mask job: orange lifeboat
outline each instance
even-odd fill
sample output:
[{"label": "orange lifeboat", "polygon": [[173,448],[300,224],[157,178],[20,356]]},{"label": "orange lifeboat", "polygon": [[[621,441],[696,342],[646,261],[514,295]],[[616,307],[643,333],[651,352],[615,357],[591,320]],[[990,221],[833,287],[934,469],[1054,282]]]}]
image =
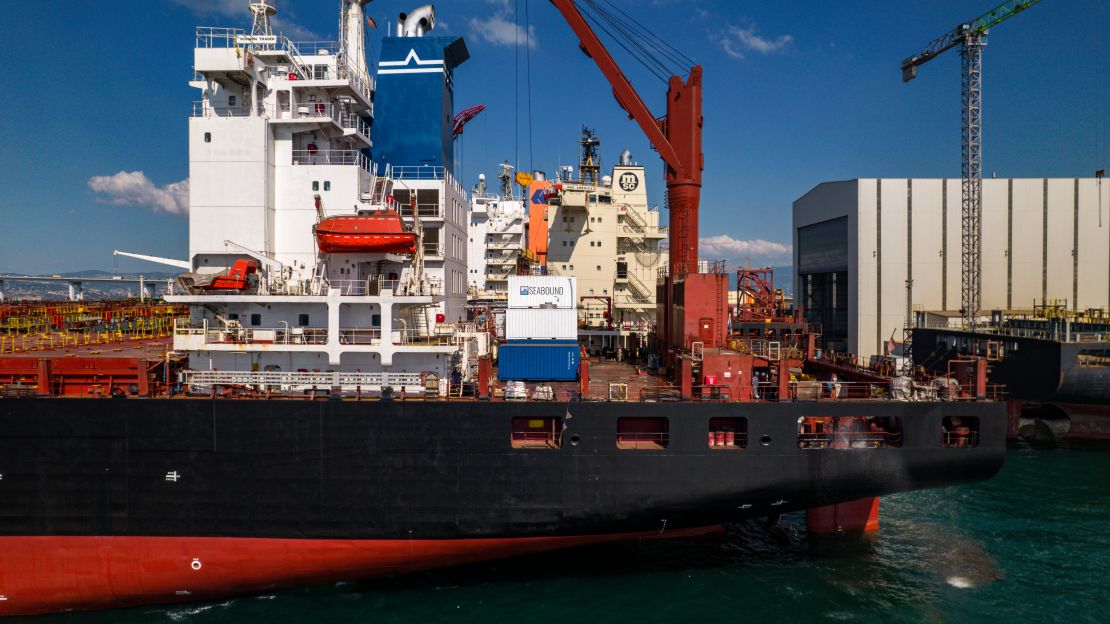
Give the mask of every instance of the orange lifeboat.
[{"label": "orange lifeboat", "polygon": [[335,216],[324,218],[314,226],[314,232],[319,249],[324,253],[414,253],[416,249],[416,235],[404,225],[400,215],[395,211],[387,209],[366,214],[351,216]]}]

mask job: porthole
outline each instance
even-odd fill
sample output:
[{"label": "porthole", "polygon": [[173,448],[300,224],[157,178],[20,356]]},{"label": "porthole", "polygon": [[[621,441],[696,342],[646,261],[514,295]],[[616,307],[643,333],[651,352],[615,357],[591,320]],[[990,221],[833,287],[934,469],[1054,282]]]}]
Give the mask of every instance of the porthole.
[{"label": "porthole", "polygon": [[569,438],[570,444],[574,446],[576,446],[580,443],[581,439],[579,435],[577,434],[572,434]]},{"label": "porthole", "polygon": [[762,435],[759,441],[762,446],[766,447],[770,446],[772,440],[769,435]]}]

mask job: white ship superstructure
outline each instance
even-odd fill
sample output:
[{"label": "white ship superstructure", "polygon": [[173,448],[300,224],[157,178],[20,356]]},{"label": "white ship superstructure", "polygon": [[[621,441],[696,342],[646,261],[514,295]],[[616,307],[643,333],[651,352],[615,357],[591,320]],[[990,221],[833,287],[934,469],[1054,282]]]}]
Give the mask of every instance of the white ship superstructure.
[{"label": "white ship superstructure", "polygon": [[[474,336],[460,332],[466,292],[465,193],[444,167],[374,165],[371,155],[375,86],[365,61],[363,0],[341,0],[339,42],[294,43],[268,28],[274,9],[269,0],[255,0],[249,4],[256,21],[251,32],[229,28],[198,28],[193,86],[202,91],[189,124],[190,180],[190,292],[167,299],[193,305],[190,322],[175,329],[174,350],[188,355],[191,368],[259,383],[326,387],[332,385],[368,391],[384,385],[423,385],[429,372],[443,381],[459,366],[460,349],[474,354]],[[325,222],[339,225],[325,243],[320,240]],[[382,222],[394,228],[388,235],[369,236]],[[345,378],[304,378],[332,372],[350,373]],[[410,249],[393,239],[416,240]],[[402,375],[392,381],[382,373]]]},{"label": "white ship superstructure", "polygon": [[484,298],[505,296],[508,288],[508,277],[518,272],[522,256],[527,254],[526,225],[527,217],[523,198],[513,192],[512,166],[504,162],[499,173],[501,194],[488,192],[483,174],[471,195],[469,222],[468,282],[474,295]]},{"label": "white ship superstructure", "polygon": [[589,132],[583,141],[586,147],[577,179],[572,179],[567,167],[563,168],[547,210],[548,235],[547,272],[553,275],[573,276],[577,278],[579,316],[584,336],[593,333],[645,333],[654,325],[656,316],[656,285],[658,269],[666,265],[667,251],[661,244],[667,239],[667,229],[659,226],[659,211],[648,204],[643,164],[635,163],[626,149],[609,176],[597,177],[600,167],[596,158],[596,138]]}]

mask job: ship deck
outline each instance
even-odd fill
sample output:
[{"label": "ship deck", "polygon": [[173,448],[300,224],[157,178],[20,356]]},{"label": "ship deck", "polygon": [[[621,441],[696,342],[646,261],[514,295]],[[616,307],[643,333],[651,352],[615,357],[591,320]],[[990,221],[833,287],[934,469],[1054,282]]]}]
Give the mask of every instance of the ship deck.
[{"label": "ship deck", "polygon": [[4,357],[46,358],[51,359],[76,358],[133,358],[145,360],[164,360],[168,352],[172,350],[172,337],[165,337],[131,340],[108,343],[95,343],[80,345],[69,345],[23,352],[18,352]]}]

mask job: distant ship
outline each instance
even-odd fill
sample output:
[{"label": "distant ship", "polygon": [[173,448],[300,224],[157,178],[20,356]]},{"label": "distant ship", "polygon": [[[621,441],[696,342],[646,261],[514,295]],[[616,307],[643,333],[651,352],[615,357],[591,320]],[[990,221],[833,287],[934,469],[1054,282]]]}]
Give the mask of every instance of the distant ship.
[{"label": "distant ship", "polygon": [[1110,319],[1079,315],[1056,309],[1025,315],[994,314],[996,320],[973,331],[954,328],[925,327],[914,330],[914,364],[926,370],[944,371],[951,362],[982,357],[989,363],[988,374],[989,382],[1005,386],[1011,403],[1011,434],[1045,440],[1064,439],[1110,439]]}]

